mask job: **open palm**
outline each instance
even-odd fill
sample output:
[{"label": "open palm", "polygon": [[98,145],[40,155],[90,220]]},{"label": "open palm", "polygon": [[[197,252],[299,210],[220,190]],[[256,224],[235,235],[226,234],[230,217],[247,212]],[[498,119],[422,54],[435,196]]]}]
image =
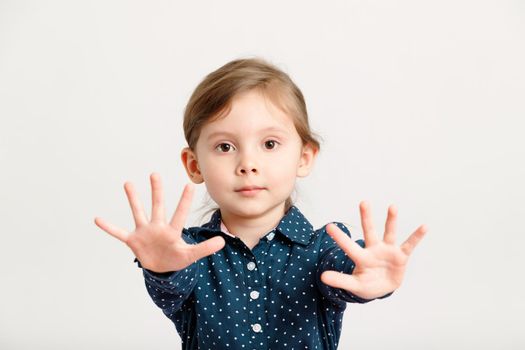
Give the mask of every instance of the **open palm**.
[{"label": "open palm", "polygon": [[133,252],[143,267],[155,272],[162,272],[177,271],[183,269],[199,259],[212,254],[224,247],[225,242],[223,238],[218,236],[195,245],[186,243],[182,237],[182,232],[190,207],[194,189],[192,184],[187,184],[176,209],[169,224],[166,223],[165,214],[163,192],[161,180],[158,174],[154,173],[150,176],[152,191],[152,211],[151,220],[149,221],[131,183],[126,182],[124,186],[132,211],[136,227],[134,231],[130,233],[99,218],[95,218],[95,224],[108,233],[126,244]]},{"label": "open palm", "polygon": [[347,290],[364,299],[374,299],[385,295],[397,289],[401,284],[409,257],[413,250],[424,236],[427,231],[426,225],[419,226],[400,247],[395,244],[396,236],[396,226],[397,210],[393,205],[389,207],[383,240],[378,239],[374,229],[370,211],[367,202],[360,202],[361,221],[363,229],[365,242],[365,249],[355,242],[334,224],[327,225],[327,232],[356,265],[351,275],[333,271],[325,271],[321,276],[322,282],[330,286]]}]

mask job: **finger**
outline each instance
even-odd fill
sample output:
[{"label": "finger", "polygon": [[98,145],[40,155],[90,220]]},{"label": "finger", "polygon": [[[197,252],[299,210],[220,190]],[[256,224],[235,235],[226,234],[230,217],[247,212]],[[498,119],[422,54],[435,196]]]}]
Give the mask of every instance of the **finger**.
[{"label": "finger", "polygon": [[385,232],[384,236],[383,241],[388,244],[395,244],[396,236],[396,232],[395,234],[396,229],[397,209],[394,205],[390,205],[388,209],[387,220],[385,226]]},{"label": "finger", "polygon": [[129,235],[125,230],[118,227],[107,222],[100,218],[96,217],[94,221],[97,226],[114,237],[125,243],[126,243]]},{"label": "finger", "polygon": [[334,224],[328,224],[326,228],[327,233],[332,237],[337,244],[345,253],[345,254],[357,264],[359,264],[364,260],[363,248],[355,242],[348,236],[338,227]]},{"label": "finger", "polygon": [[202,258],[210,255],[218,251],[224,247],[225,243],[225,239],[219,236],[214,237],[206,240],[198,244],[191,246],[192,261],[196,261]]},{"label": "finger", "polygon": [[416,231],[411,234],[400,247],[403,252],[408,256],[412,253],[413,249],[417,246],[420,241],[424,236],[428,230],[426,226],[425,225],[421,225]]},{"label": "finger", "polygon": [[337,271],[330,270],[322,273],[321,276],[321,281],[326,284],[332,287],[337,288],[344,289],[356,294],[360,293],[360,285],[358,280],[352,275],[345,274]]},{"label": "finger", "polygon": [[145,212],[143,207],[136,194],[133,184],[129,182],[124,183],[124,187],[133,215],[135,223],[137,227],[147,224],[148,220]]},{"label": "finger", "polygon": [[170,224],[177,232],[182,232],[187,217],[191,206],[191,202],[194,192],[194,188],[193,184],[189,183],[185,185],[185,186],[177,207],[171,219]]},{"label": "finger", "polygon": [[158,221],[165,222],[164,199],[162,182],[159,174],[153,172],[150,177],[151,184],[152,190],[152,212],[151,221]]},{"label": "finger", "polygon": [[371,210],[369,204],[365,201],[360,202],[360,208],[361,220],[365,242],[366,246],[371,246],[377,243],[378,239],[375,234],[373,222],[371,214]]}]

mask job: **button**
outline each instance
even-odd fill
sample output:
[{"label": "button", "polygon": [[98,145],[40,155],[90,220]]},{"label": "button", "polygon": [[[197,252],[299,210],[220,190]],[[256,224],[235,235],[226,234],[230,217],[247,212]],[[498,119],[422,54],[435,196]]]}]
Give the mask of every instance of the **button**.
[{"label": "button", "polygon": [[247,265],[248,270],[252,271],[253,270],[254,270],[256,266],[254,262],[249,262]]},{"label": "button", "polygon": [[262,331],[262,328],[260,324],[257,323],[252,325],[252,330],[257,333]]},{"label": "button", "polygon": [[253,299],[257,299],[259,296],[259,292],[257,291],[251,291],[250,293],[250,297]]},{"label": "button", "polygon": [[267,240],[270,241],[274,238],[275,234],[275,232],[273,231],[271,232],[267,235]]}]

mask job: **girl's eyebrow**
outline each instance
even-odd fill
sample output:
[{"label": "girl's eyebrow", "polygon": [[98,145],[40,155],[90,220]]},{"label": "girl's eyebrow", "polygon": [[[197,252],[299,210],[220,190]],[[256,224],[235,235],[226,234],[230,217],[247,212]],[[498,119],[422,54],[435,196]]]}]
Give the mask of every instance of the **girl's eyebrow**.
[{"label": "girl's eyebrow", "polygon": [[[258,133],[275,132],[287,135],[288,131],[283,128],[277,127],[267,127],[269,128],[261,129]],[[235,134],[227,131],[217,131],[212,133],[207,137],[211,138],[219,136],[227,136],[231,137],[235,136]]]}]

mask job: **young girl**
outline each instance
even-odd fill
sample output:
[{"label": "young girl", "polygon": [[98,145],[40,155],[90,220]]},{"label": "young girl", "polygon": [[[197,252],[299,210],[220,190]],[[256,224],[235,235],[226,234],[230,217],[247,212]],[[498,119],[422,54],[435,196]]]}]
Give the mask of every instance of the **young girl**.
[{"label": "young girl", "polygon": [[347,228],[339,222],[315,229],[290,199],[297,177],[306,177],[310,173],[320,146],[310,129],[303,95],[287,74],[262,59],[239,59],[228,63],[210,74],[197,86],[185,110],[184,129],[188,146],[182,150],[181,159],[192,183],[204,183],[209,194],[218,205],[209,222],[199,227],[184,228],[193,193],[193,185],[187,184],[171,221],[166,224],[162,184],[159,174],[151,173],[152,213],[149,221],[131,183],[124,185],[137,228],[131,234],[96,217],[95,224],[129,246],[143,272],[148,293],[156,304],[175,325],[182,340],[182,349],[337,349],[346,302],[363,303],[390,295],[401,284],[409,255],[427,231],[423,224],[400,246],[395,245],[396,207],[389,207],[383,240],[376,236],[368,204],[361,201],[360,211],[365,241],[353,241]]}]

